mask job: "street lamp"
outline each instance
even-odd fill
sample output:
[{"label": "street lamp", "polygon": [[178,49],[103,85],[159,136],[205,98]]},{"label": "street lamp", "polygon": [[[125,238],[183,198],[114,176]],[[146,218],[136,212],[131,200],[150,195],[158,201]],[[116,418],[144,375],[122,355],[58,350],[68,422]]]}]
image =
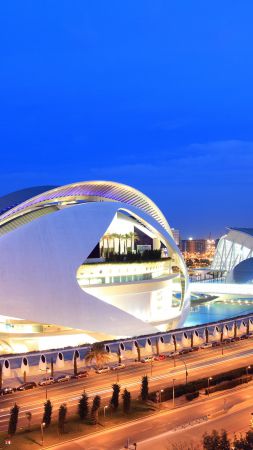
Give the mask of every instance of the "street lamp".
[{"label": "street lamp", "polygon": [[210,384],[210,380],[212,380],[212,377],[208,377],[208,398],[209,396],[209,390]]},{"label": "street lamp", "polygon": [[188,373],[187,366],[184,360],[182,358],[183,364],[184,362],[185,369],[186,383],[187,385],[188,377]]},{"label": "street lamp", "polygon": [[103,407],[104,413],[104,417],[106,417],[106,410],[108,407],[108,405],[106,405]]},{"label": "street lamp", "polygon": [[44,423],[46,422],[42,422],[41,425],[41,436],[42,446],[44,446],[44,429],[46,424]]},{"label": "street lamp", "polygon": [[[46,373],[46,378],[47,380],[47,375],[49,367],[47,365],[45,369],[41,369],[39,370],[43,372],[44,370]],[[46,401],[47,399],[47,384],[45,384],[45,391]]]},{"label": "street lamp", "polygon": [[252,367],[250,365],[246,367],[246,374],[248,378],[248,370]]},{"label": "street lamp", "polygon": [[175,383],[176,379],[173,378],[172,382],[173,384],[173,409],[175,405]]},{"label": "street lamp", "polygon": [[162,389],[160,389],[159,393],[160,391],[160,404],[162,400],[162,393],[165,391]]}]

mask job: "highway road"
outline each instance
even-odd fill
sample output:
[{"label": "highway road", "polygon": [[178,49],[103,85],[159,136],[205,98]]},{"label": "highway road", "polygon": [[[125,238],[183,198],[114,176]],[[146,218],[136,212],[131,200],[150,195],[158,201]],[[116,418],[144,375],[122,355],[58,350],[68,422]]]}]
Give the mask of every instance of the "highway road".
[{"label": "highway road", "polygon": [[217,393],[210,397],[206,397],[200,401],[191,403],[179,408],[162,411],[155,416],[148,417],[129,424],[125,424],[116,429],[98,432],[96,435],[84,437],[65,444],[60,444],[54,447],[55,450],[123,450],[129,438],[130,448],[134,448],[131,444],[137,443],[137,450],[170,450],[173,443],[180,443],[183,450],[187,450],[191,444],[197,445],[201,440],[205,431],[210,432],[214,429],[221,430],[222,428],[228,430],[230,437],[234,437],[234,431],[238,434],[245,432],[249,429],[249,424],[251,417],[253,388],[252,384],[247,387],[235,389],[233,392]]},{"label": "highway road", "polygon": [[[248,339],[224,345],[224,354],[222,355],[221,348],[217,347],[205,349],[194,352],[181,356],[175,358],[175,368],[173,359],[169,358],[163,361],[154,361],[151,367],[151,363],[134,363],[130,364],[116,374],[114,371],[103,374],[97,374],[92,370],[87,378],[52,385],[47,387],[47,394],[53,405],[53,416],[57,414],[58,408],[63,402],[67,403],[69,414],[76,411],[78,400],[84,388],[91,399],[97,394],[101,395],[103,404],[108,404],[111,396],[111,387],[113,383],[118,381],[122,389],[126,387],[130,390],[133,397],[138,396],[140,389],[141,378],[145,374],[149,374],[149,380],[150,390],[158,390],[170,385],[175,377],[177,385],[185,380],[185,365],[186,363],[188,374],[188,381],[201,377],[214,375],[237,367],[253,365],[253,339]],[[19,427],[25,426],[27,422],[24,412],[31,411],[33,416],[32,423],[41,423],[43,411],[43,407],[46,397],[46,387],[39,387],[32,390],[21,392],[17,392],[0,398],[0,431],[7,431],[9,416],[9,411],[15,401],[20,407],[20,414]]]}]

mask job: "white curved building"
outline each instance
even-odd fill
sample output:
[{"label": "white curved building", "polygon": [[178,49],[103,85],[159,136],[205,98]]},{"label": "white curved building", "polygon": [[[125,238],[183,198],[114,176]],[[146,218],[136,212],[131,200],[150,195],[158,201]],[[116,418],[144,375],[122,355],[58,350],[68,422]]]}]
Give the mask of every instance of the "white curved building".
[{"label": "white curved building", "polygon": [[186,268],[165,217],[154,203],[142,193],[128,186],[112,182],[94,181],[77,183],[48,190],[44,187],[20,191],[0,199],[0,318],[0,350],[14,352],[35,349],[55,348],[100,340],[147,334],[169,329],[182,324],[189,309],[188,280]]},{"label": "white curved building", "polygon": [[211,267],[212,270],[219,272],[227,276],[227,282],[231,282],[235,281],[234,279],[233,272],[236,267],[245,260],[253,257],[253,229],[249,228],[230,228],[227,234],[221,237],[219,241],[213,261]]}]

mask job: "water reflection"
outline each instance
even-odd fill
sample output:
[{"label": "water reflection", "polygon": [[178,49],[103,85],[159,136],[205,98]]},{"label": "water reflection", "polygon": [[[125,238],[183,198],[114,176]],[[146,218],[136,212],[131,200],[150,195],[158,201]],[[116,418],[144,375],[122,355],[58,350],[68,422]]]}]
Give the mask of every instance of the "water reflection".
[{"label": "water reflection", "polygon": [[191,326],[204,323],[216,321],[241,315],[253,313],[253,297],[241,298],[234,296],[229,296],[227,295],[218,297],[214,300],[206,302],[204,304],[202,300],[199,304],[196,299],[192,299],[190,312],[183,326]]}]

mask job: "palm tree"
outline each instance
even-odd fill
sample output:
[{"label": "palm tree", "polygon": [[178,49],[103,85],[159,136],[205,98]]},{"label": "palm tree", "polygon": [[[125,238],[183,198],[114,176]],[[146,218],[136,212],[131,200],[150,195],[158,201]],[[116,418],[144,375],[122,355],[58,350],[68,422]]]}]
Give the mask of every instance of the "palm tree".
[{"label": "palm tree", "polygon": [[100,343],[94,343],[91,347],[89,353],[85,356],[85,360],[86,364],[91,364],[94,360],[97,366],[103,366],[103,364],[109,361],[111,357],[110,355],[105,349],[104,345]]},{"label": "palm tree", "polygon": [[130,233],[126,233],[124,236],[126,240],[125,243],[126,243],[125,250],[126,255],[128,252],[128,242],[130,238],[131,240],[131,235]]},{"label": "palm tree", "polygon": [[[104,252],[103,256],[105,257],[106,255],[107,257],[109,256],[110,244],[110,239],[111,235],[109,234],[105,234],[102,239],[103,245],[103,254]],[[105,249],[105,241],[106,243],[106,252]]]},{"label": "palm tree", "polygon": [[112,232],[111,237],[113,240],[113,253],[116,253],[115,244],[115,239],[118,238],[119,235],[117,233],[113,233]]},{"label": "palm tree", "polygon": [[139,240],[139,237],[136,232],[131,232],[130,231],[129,236],[131,240],[131,252],[133,252],[135,244],[136,243],[134,242]]},{"label": "palm tree", "polygon": [[120,256],[121,252],[121,239],[125,236],[121,234],[118,234],[119,244],[119,249],[118,253]]}]

